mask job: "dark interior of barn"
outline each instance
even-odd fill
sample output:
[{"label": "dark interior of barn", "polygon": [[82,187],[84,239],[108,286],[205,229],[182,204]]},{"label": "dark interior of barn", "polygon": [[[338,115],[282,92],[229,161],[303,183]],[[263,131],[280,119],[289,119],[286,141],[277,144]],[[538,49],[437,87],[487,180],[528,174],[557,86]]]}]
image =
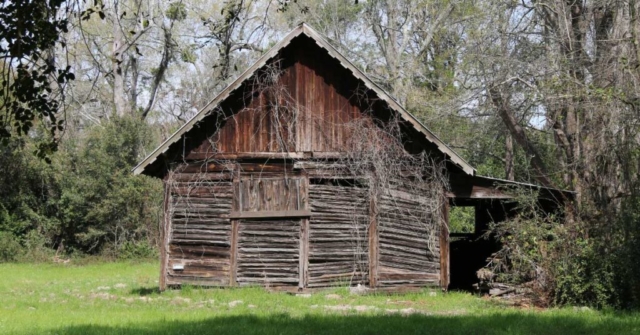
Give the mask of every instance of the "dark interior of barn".
[{"label": "dark interior of barn", "polygon": [[[494,179],[491,186],[485,184],[493,179],[486,177],[473,177],[464,192],[458,183],[452,183],[452,195],[449,203],[452,212],[459,208],[466,211],[466,226],[464,231],[456,231],[455,224],[449,235],[450,251],[449,290],[459,290],[474,291],[474,284],[480,282],[476,272],[490,263],[493,254],[499,251],[501,246],[497,238],[489,233],[492,223],[499,223],[513,217],[519,213],[518,204],[508,190],[509,187],[523,187],[538,190],[538,205],[541,210],[547,213],[561,213],[562,203],[568,197],[573,197],[571,193],[519,183]],[[461,219],[450,217],[450,225],[452,220]]]},{"label": "dark interior of barn", "polygon": [[452,208],[461,207],[471,210],[473,213],[473,224],[472,231],[462,232],[458,232],[454,231],[450,232],[450,290],[464,290],[471,291],[474,284],[478,282],[476,272],[480,269],[487,265],[488,261],[492,254],[498,251],[500,247],[498,242],[491,236],[487,234],[491,222],[499,222],[508,217],[509,213],[513,211],[514,203],[506,200],[468,199],[452,200],[450,204]]}]

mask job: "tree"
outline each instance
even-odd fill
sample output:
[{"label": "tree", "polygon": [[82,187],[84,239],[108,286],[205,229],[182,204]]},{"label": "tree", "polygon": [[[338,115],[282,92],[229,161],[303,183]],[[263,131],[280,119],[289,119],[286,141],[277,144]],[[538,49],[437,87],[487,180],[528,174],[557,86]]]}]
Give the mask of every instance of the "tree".
[{"label": "tree", "polygon": [[637,305],[640,289],[635,284],[640,276],[637,266],[637,251],[640,244],[640,234],[637,217],[640,163],[640,115],[638,111],[640,72],[638,5],[636,1],[592,0],[532,0],[506,3],[487,2],[484,28],[470,56],[479,108],[473,112],[480,114],[485,113],[498,120],[517,145],[514,149],[525,153],[534,178],[541,184],[575,191],[575,202],[565,199],[569,205],[565,225],[553,225],[536,237],[542,242],[533,248],[520,246],[541,258],[542,272],[552,280],[550,293],[559,303]]},{"label": "tree", "polygon": [[[186,19],[186,10],[182,1],[171,3],[164,13],[157,13],[153,16],[151,8],[143,6],[143,1],[128,2],[115,0],[108,19],[113,26],[111,61],[111,70],[110,74],[113,78],[113,99],[116,115],[121,116],[137,114],[143,119],[147,117],[155,101],[158,89],[164,77],[170,62],[174,58],[175,46],[172,34],[174,23]],[[138,112],[138,88],[139,74],[138,55],[142,55],[138,44],[142,36],[155,28],[161,30],[161,57],[153,74],[149,91],[149,97],[147,102]],[[125,82],[129,80],[128,95]]]},{"label": "tree", "polygon": [[[58,68],[55,59],[55,45],[64,47],[64,43],[60,41],[60,35],[67,32],[69,10],[64,0],[41,1],[13,0],[4,2],[0,7],[0,55],[2,59],[0,85],[1,92],[0,103],[0,138],[6,146],[11,136],[26,134],[38,120],[45,122],[52,135],[63,127],[63,121],[58,119],[59,109],[65,83],[75,78],[70,67]],[[43,156],[56,149],[57,143],[54,139],[39,146],[38,153]]]},{"label": "tree", "polygon": [[[632,194],[637,180],[637,164],[626,159],[635,155],[633,148],[638,145],[637,109],[639,97],[636,88],[640,81],[638,43],[637,5],[635,1],[625,2],[602,0],[585,1],[525,1],[516,5],[495,5],[491,19],[494,27],[500,27],[477,52],[479,69],[480,77],[489,107],[495,110],[506,128],[519,146],[528,154],[537,179],[542,184],[569,188],[578,192],[578,202],[585,201],[602,213],[618,208],[620,199]],[[545,161],[543,150],[530,134],[536,131],[543,131],[553,138],[555,161]],[[560,179],[549,178],[559,172]]]}]

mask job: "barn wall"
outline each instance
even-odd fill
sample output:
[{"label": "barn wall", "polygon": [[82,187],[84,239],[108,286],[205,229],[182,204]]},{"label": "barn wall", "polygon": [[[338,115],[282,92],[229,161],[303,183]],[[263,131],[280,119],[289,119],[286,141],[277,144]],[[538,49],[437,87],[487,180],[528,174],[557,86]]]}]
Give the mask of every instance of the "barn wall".
[{"label": "barn wall", "polygon": [[[228,216],[232,208],[233,190],[231,182],[222,180],[198,180],[197,182],[187,181],[178,181],[170,184],[170,198],[168,202],[168,213],[170,221],[169,231],[164,233],[168,235],[167,279],[166,284],[193,283],[207,285],[228,285],[230,272],[230,238],[231,226]],[[185,268],[176,270],[173,266],[182,266]]]},{"label": "barn wall", "polygon": [[[381,286],[437,284],[439,264],[437,243],[427,251],[427,229],[437,229],[426,223],[417,223],[411,207],[421,205],[411,190],[399,188],[394,196],[370,200],[368,187],[352,182],[348,183],[335,166],[329,166],[312,158],[333,159],[350,150],[347,146],[356,123],[374,124],[369,107],[380,121],[381,103],[363,103],[358,81],[335,60],[313,46],[311,40],[301,39],[282,51],[271,65],[280,70],[279,85],[287,94],[280,95],[257,84],[266,72],[259,72],[250,84],[245,84],[219,107],[227,118],[210,117],[184,140],[183,152],[168,160],[173,161],[172,171],[168,255],[166,271],[168,284],[192,281],[215,285],[256,285],[321,287],[339,284],[377,284]],[[405,146],[424,148],[416,141],[402,139]],[[184,264],[184,270],[173,271],[173,264]],[[290,215],[286,217],[268,217],[275,213]],[[375,203],[382,207],[376,212],[370,207]],[[242,217],[243,213],[258,213],[251,217]],[[297,212],[308,213],[297,217],[290,217]],[[376,141],[384,136],[373,136]]]},{"label": "barn wall", "polygon": [[239,187],[238,198],[240,206],[239,210],[244,212],[275,211],[292,211],[305,209],[303,204],[304,182],[300,177],[294,176],[282,176],[277,177],[269,176],[264,176],[259,173],[254,173],[239,179]]},{"label": "barn wall", "polygon": [[238,220],[237,267],[237,284],[242,285],[298,286],[301,280],[300,273],[300,267],[302,218],[297,217],[293,218],[276,217],[274,213],[295,213],[306,209],[306,180],[295,173],[281,174],[257,172],[240,173],[238,184],[238,190],[234,195],[238,205],[238,212],[254,214],[259,217]]},{"label": "barn wall", "polygon": [[239,285],[267,285],[280,286],[284,285],[297,286],[299,282],[300,226],[300,220],[274,219],[265,219],[259,220],[253,219],[251,220],[241,220],[239,226],[237,280]]},{"label": "barn wall", "polygon": [[[283,162],[262,163],[186,164],[171,175],[168,182],[170,193],[168,212],[169,218],[166,278],[167,285],[188,283],[217,286],[254,285],[309,288],[358,284],[390,287],[438,285],[440,265],[439,252],[439,221],[425,217],[421,210],[427,200],[409,183],[396,181],[391,189],[378,196],[376,215],[371,207],[370,191],[366,182],[347,178],[326,178],[328,172],[323,164]],[[288,215],[302,212],[307,213],[297,217],[269,217],[273,212]],[[377,229],[370,230],[371,222],[376,222]],[[174,269],[174,265],[183,265],[184,269]],[[376,263],[370,264],[371,254]],[[378,280],[372,283],[372,275]]]}]

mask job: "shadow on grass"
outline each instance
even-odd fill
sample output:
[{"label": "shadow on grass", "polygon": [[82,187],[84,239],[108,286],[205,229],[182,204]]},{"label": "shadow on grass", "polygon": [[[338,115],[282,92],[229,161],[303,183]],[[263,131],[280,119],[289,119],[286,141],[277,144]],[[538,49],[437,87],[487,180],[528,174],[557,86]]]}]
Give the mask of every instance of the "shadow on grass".
[{"label": "shadow on grass", "polygon": [[519,313],[481,316],[436,316],[414,315],[408,316],[394,315],[376,316],[354,315],[312,315],[296,318],[285,314],[266,316],[229,316],[215,317],[200,321],[165,321],[114,326],[84,325],[74,326],[56,329],[53,333],[90,335],[101,334],[145,335],[150,334],[228,334],[236,335],[271,334],[446,334],[558,334],[566,335],[577,334],[631,334],[640,332],[640,324],[637,317],[626,317],[610,316],[599,318],[593,316],[560,316]]},{"label": "shadow on grass", "polygon": [[154,294],[160,294],[161,292],[159,288],[157,287],[141,287],[139,288],[131,289],[130,294],[142,296],[146,296]]}]

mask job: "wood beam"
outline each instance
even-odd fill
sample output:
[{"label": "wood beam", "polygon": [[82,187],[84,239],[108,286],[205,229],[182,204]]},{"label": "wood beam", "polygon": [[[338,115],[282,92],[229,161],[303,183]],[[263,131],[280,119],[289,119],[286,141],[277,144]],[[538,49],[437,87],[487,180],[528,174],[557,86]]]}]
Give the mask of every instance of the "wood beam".
[{"label": "wood beam", "polygon": [[240,224],[239,220],[231,220],[230,253],[229,283],[229,286],[237,286],[237,274],[238,252],[238,246],[239,224]]},{"label": "wood beam", "polygon": [[[308,287],[309,276],[308,274],[310,241],[309,243],[310,229],[310,221],[309,217],[307,217],[302,219],[303,230],[304,234],[301,236],[301,240],[305,243],[301,247],[301,252],[303,252],[303,257],[300,261],[302,265],[301,279],[302,289]],[[299,193],[298,199],[300,204],[298,208],[305,210],[310,211],[309,206],[309,180],[307,176],[300,181],[302,181]]]},{"label": "wood beam", "polygon": [[186,160],[228,160],[251,159],[301,159],[305,158],[305,154],[302,152],[249,152],[227,153],[203,152],[192,152],[185,157]]},{"label": "wood beam", "polygon": [[447,198],[476,199],[512,199],[514,196],[498,188],[490,186],[469,185],[469,184],[460,185],[452,184],[450,188],[450,191],[446,193]]},{"label": "wood beam", "polygon": [[248,212],[234,211],[230,213],[229,217],[232,219],[239,219],[274,218],[301,217],[311,217],[311,210],[288,210],[286,211],[258,211]]},{"label": "wood beam", "polygon": [[[229,283],[229,286],[237,286],[237,274],[238,252],[239,220],[232,219],[231,222],[230,251]],[[233,191],[232,210],[236,211],[240,210],[242,203],[240,187],[240,168],[236,165],[233,176]]]},{"label": "wood beam", "polygon": [[159,287],[160,291],[164,291],[166,288],[168,258],[169,246],[168,248],[169,240],[169,236],[170,222],[171,220],[169,210],[169,201],[171,196],[170,191],[170,187],[168,181],[171,175],[167,175],[163,183],[164,185],[164,192],[163,213],[161,234],[160,257],[161,263],[159,283]]},{"label": "wood beam", "polygon": [[377,216],[378,212],[377,207],[377,199],[372,197],[370,200],[369,212],[370,216],[369,233],[368,239],[369,249],[369,285],[372,289],[377,286],[378,268],[378,264],[379,242],[377,224]]},{"label": "wood beam", "polygon": [[308,254],[309,246],[309,218],[301,219],[300,226],[300,236],[299,259],[299,281],[298,285],[299,289],[304,289],[307,285]]},{"label": "wood beam", "polygon": [[446,198],[444,202],[443,200],[442,216],[440,234],[440,284],[443,290],[447,290],[450,282],[449,272],[450,273],[449,236],[449,202]]}]

